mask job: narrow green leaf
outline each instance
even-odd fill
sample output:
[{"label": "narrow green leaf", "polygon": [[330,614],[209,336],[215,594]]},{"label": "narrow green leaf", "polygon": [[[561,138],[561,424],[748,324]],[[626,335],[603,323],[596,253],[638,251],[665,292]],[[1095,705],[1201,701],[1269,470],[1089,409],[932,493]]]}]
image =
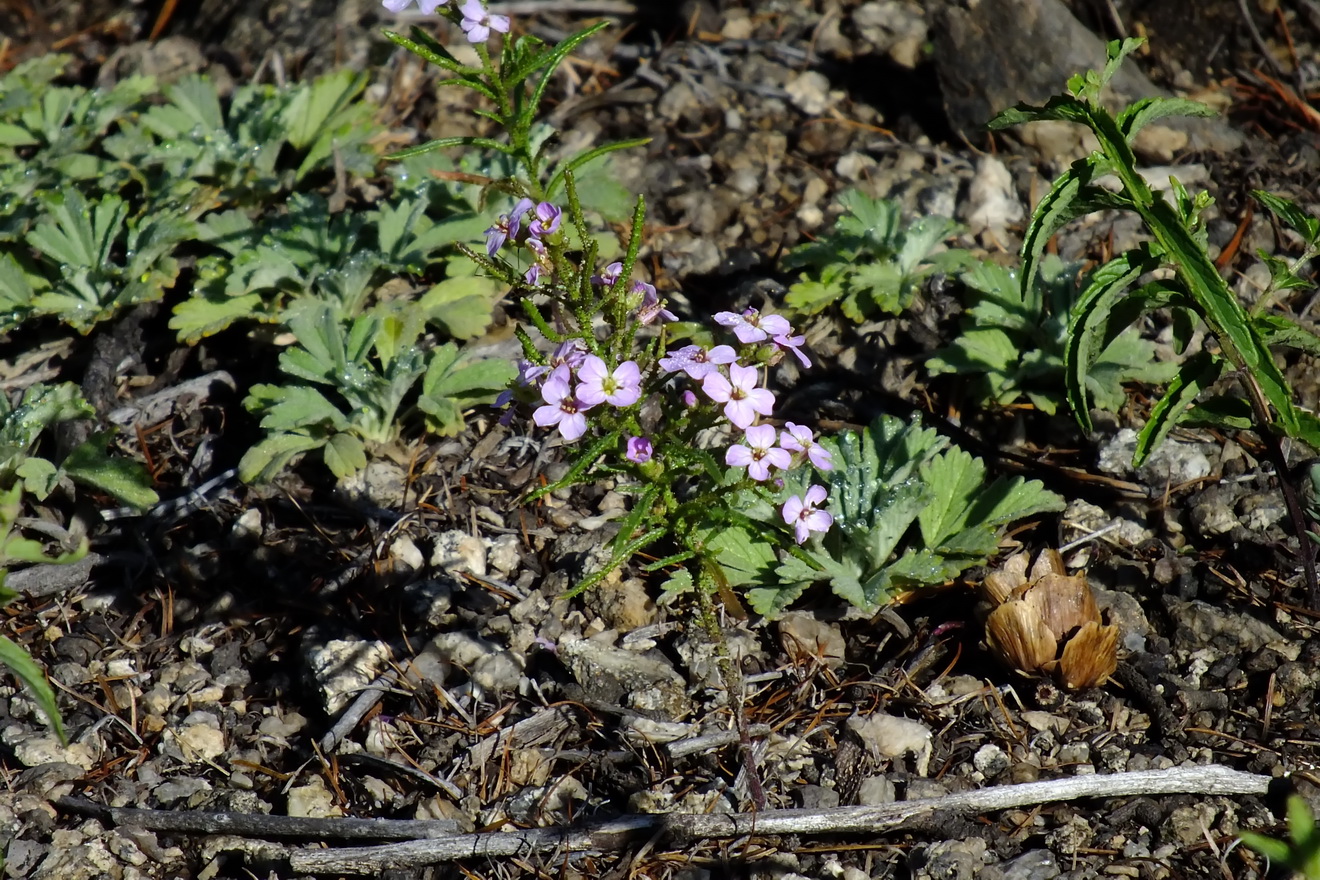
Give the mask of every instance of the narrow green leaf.
[{"label": "narrow green leaf", "polygon": [[1091,429],[1091,421],[1086,391],[1086,377],[1103,347],[1103,341],[1107,336],[1113,305],[1141,275],[1154,269],[1158,264],[1145,249],[1135,248],[1115,258],[1093,273],[1089,283],[1070,311],[1068,333],[1065,348],[1065,384],[1066,396],[1079,427],[1088,434]]},{"label": "narrow green leaf", "polygon": [[1142,127],[1158,119],[1172,116],[1193,117],[1216,117],[1218,113],[1203,103],[1181,98],[1157,97],[1148,97],[1137,100],[1120,112],[1117,119],[1118,126],[1130,143]]},{"label": "narrow green leaf", "polygon": [[1183,418],[1188,407],[1198,394],[1220,377],[1225,361],[1202,351],[1182,363],[1178,373],[1170,383],[1163,396],[1152,409],[1150,416],[1139,434],[1133,460],[1133,466],[1139,468],[1170,432]]},{"label": "narrow green leaf", "polygon": [[5,636],[0,636],[0,663],[8,667],[16,676],[31,695],[47,719],[62,744],[67,744],[68,740],[56,702],[54,693],[44,674],[29,653]]},{"label": "narrow green leaf", "polygon": [[1073,97],[1056,95],[1043,106],[1038,106],[1022,103],[1000,112],[987,123],[989,130],[1000,130],[1025,123],[1041,121],[1065,121],[1085,124],[1088,114],[1085,104]]},{"label": "narrow green leaf", "polygon": [[1291,200],[1262,190],[1252,190],[1253,197],[1271,212],[1279,220],[1302,236],[1308,245],[1314,246],[1320,243],[1320,220],[1304,210]]},{"label": "narrow green leaf", "polygon": [[459,146],[470,148],[490,149],[511,156],[516,154],[514,148],[507,144],[488,138],[469,136],[457,136],[437,139],[426,143],[389,154],[384,157],[388,160],[395,161],[406,159],[445,148]]}]

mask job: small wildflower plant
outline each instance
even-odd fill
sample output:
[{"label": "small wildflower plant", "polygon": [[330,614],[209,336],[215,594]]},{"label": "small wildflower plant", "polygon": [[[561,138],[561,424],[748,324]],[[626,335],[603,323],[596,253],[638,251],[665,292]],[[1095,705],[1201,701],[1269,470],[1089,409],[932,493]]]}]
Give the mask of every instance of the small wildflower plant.
[{"label": "small wildflower plant", "polygon": [[[572,592],[590,588],[639,551],[663,542],[673,550],[650,568],[682,570],[712,593],[723,578],[707,537],[722,525],[738,522],[766,546],[806,544],[831,528],[826,487],[809,476],[831,470],[831,456],[806,425],[774,425],[775,395],[766,385],[773,367],[789,354],[808,367],[803,338],[784,317],[754,308],[714,313],[707,327],[685,330],[690,342],[673,333],[677,318],[653,284],[632,277],[640,246],[645,204],[638,198],[623,259],[604,263],[576,192],[573,170],[602,154],[646,141],[609,144],[548,168],[544,147],[532,143],[533,118],[551,72],[576,45],[600,29],[591,27],[550,48],[532,36],[505,37],[496,55],[486,41],[511,30],[508,19],[488,14],[477,0],[457,5],[423,2],[418,5],[459,25],[481,60],[480,67],[464,65],[418,28],[408,38],[387,32],[391,40],[455,74],[453,82],[476,90],[496,105],[495,111],[478,111],[501,124],[508,140],[449,137],[397,155],[409,156],[448,145],[491,148],[514,160],[515,174],[490,186],[513,200],[486,230],[486,247],[468,255],[513,291],[524,321],[516,330],[524,351],[514,386],[501,399],[508,419],[529,415],[533,429],[557,435],[572,451],[574,463],[562,479],[531,494],[531,501],[557,489],[609,475],[621,477],[621,489],[636,496],[603,569],[585,575]],[[755,521],[732,500],[749,494],[778,511]],[[386,8],[399,12],[408,4],[387,0]],[[796,471],[795,491],[783,479]]]},{"label": "small wildflower plant", "polygon": [[[551,73],[575,46],[600,28],[589,28],[551,47],[532,36],[512,36],[508,20],[488,14],[477,0],[458,5],[420,1],[419,7],[457,24],[476,51],[480,66],[463,64],[418,27],[407,37],[386,31],[389,39],[454,74],[447,82],[472,88],[496,106],[478,113],[501,124],[507,138],[444,138],[395,155],[407,159],[440,147],[484,148],[501,154],[514,170],[486,187],[490,200],[505,200],[485,232],[485,248],[463,250],[489,276],[508,288],[522,320],[514,329],[523,348],[516,379],[498,401],[505,424],[524,418],[530,430],[563,443],[572,461],[563,477],[528,494],[529,503],[565,487],[608,478],[634,499],[600,569],[584,574],[569,594],[586,591],[641,551],[653,554],[644,570],[667,572],[666,593],[671,596],[693,588],[708,613],[712,594],[734,601],[729,587],[746,587],[754,611],[773,616],[816,581],[828,581],[837,594],[871,612],[900,590],[943,581],[995,552],[1000,524],[1061,505],[1056,496],[1020,479],[986,484],[982,464],[929,430],[887,419],[866,431],[823,439],[809,426],[781,419],[771,379],[774,368],[788,356],[810,369],[804,334],[774,309],[749,307],[681,322],[655,286],[632,276],[642,244],[645,203],[637,198],[621,259],[607,259],[584,211],[573,171],[601,155],[646,141],[611,143],[551,165],[545,143],[536,141],[534,116]],[[897,311],[923,278],[943,263],[928,253],[949,231],[945,222],[895,242],[897,218],[866,202],[854,247],[871,247],[871,238],[890,249],[893,272],[867,281],[894,287],[882,307]],[[400,12],[408,3],[386,0],[387,9]],[[486,43],[502,36],[498,53]]]}]

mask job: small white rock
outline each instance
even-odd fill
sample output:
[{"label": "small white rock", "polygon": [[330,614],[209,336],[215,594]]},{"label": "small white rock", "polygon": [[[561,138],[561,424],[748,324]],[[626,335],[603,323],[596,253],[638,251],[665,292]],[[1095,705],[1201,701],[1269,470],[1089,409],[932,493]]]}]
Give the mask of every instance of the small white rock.
[{"label": "small white rock", "polygon": [[287,798],[287,815],[297,817],[320,818],[330,818],[342,816],[344,812],[333,801],[333,797],[320,777],[311,777],[307,784],[290,789]]},{"label": "small white rock", "polygon": [[831,100],[828,77],[818,72],[809,70],[799,74],[787,83],[785,90],[789,94],[791,103],[805,114],[813,116],[821,114],[830,106]]},{"label": "small white rock", "polygon": [[858,735],[875,758],[892,759],[911,753],[914,757],[915,769],[919,776],[925,776],[933,750],[933,733],[923,724],[913,720],[889,715],[883,712],[877,712],[865,717],[854,715],[847,719],[847,726]]},{"label": "small white rock", "polygon": [[460,530],[450,530],[436,535],[430,562],[432,566],[443,570],[464,571],[479,577],[486,576],[487,564],[485,546],[480,539]]}]

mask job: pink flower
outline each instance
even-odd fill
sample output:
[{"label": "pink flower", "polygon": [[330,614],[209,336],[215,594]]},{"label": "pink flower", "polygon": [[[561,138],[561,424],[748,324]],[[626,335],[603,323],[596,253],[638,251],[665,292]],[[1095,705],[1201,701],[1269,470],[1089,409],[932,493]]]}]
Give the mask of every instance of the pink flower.
[{"label": "pink flower", "polygon": [[540,202],[534,209],[535,218],[529,223],[529,230],[530,234],[539,238],[551,235],[557,231],[560,225],[562,213],[561,209],[549,202]]},{"label": "pink flower", "polygon": [[587,424],[584,413],[593,405],[584,402],[571,392],[569,381],[570,372],[566,365],[561,365],[555,369],[542,387],[542,395],[545,405],[538,408],[533,414],[533,422],[541,427],[558,426],[558,430],[565,440],[572,441],[577,440],[586,432]]},{"label": "pink flower", "polygon": [[784,449],[794,453],[802,453],[819,470],[828,471],[833,469],[832,460],[832,454],[815,442],[810,428],[787,421],[780,440],[780,446]]},{"label": "pink flower", "polygon": [[684,372],[694,380],[701,381],[709,374],[717,371],[717,365],[732,364],[737,360],[737,354],[731,346],[723,345],[716,346],[708,351],[700,346],[694,344],[669,352],[667,356],[659,360],[660,367],[668,372]]},{"label": "pink flower", "polygon": [[805,341],[805,335],[792,336],[781,334],[773,337],[773,341],[781,350],[790,351],[797,357],[804,367],[810,368],[811,362],[806,355],[802,352],[800,348]]},{"label": "pink flower", "polygon": [[590,280],[592,284],[600,286],[613,286],[617,281],[623,270],[623,264],[616,261],[606,266],[604,270],[599,274],[591,276]]},{"label": "pink flower", "polygon": [[807,540],[811,532],[825,532],[834,524],[832,515],[817,507],[826,500],[827,490],[823,487],[814,484],[805,492],[805,498],[798,496],[790,496],[782,507],[782,515],[785,522],[794,526],[796,542],[801,545]]},{"label": "pink flower", "polygon": [[492,15],[488,13],[479,0],[466,0],[459,9],[463,16],[461,27],[466,34],[470,43],[484,43],[488,38],[492,29],[507,34],[510,29],[510,21],[508,17],[503,15]]},{"label": "pink flower", "polygon": [[586,356],[586,349],[579,339],[569,339],[557,346],[550,358],[547,366],[538,365],[524,359],[518,362],[518,383],[525,387],[538,382],[542,377],[562,366],[566,369],[561,375],[566,383],[571,377],[571,371],[581,366]]},{"label": "pink flower", "polygon": [[643,464],[651,460],[653,456],[653,449],[652,442],[647,437],[633,436],[628,438],[626,446],[627,450],[625,456],[628,460],[639,464]]},{"label": "pink flower", "polygon": [[[493,257],[509,238],[516,239],[521,227],[521,217],[535,205],[530,198],[522,198],[510,214],[500,216],[495,224],[486,230],[488,255]],[[471,0],[472,3],[479,0]]]},{"label": "pink flower", "polygon": [[651,324],[658,318],[668,322],[673,322],[678,320],[677,316],[665,308],[666,302],[659,297],[655,287],[647,282],[635,281],[633,285],[633,293],[642,293],[642,302],[638,309],[637,316],[638,323],[645,325]]},{"label": "pink flower", "polygon": [[578,370],[578,397],[590,406],[605,402],[617,407],[630,406],[640,398],[640,371],[638,365],[632,360],[623,362],[611,373],[602,359],[594,355],[588,355]]},{"label": "pink flower", "polygon": [[729,379],[716,371],[705,376],[702,387],[707,396],[718,403],[725,403],[724,413],[731,423],[741,429],[747,429],[754,421],[757,414],[770,415],[774,405],[774,396],[770,391],[757,387],[758,375],[756,368],[731,364]]},{"label": "pink flower", "polygon": [[757,309],[747,308],[741,315],[731,312],[719,312],[714,315],[715,321],[724,326],[731,327],[736,337],[744,344],[759,342],[771,337],[791,334],[792,327],[785,318],[775,315],[761,315]]},{"label": "pink flower", "polygon": [[[553,272],[553,266],[549,258],[546,247],[543,242],[534,237],[529,237],[526,242],[527,248],[532,252],[534,260],[525,273],[524,280],[530,286],[538,286],[543,278],[549,277]],[[535,226],[536,220],[531,225]]]},{"label": "pink flower", "polygon": [[[418,6],[421,12],[428,15],[433,14],[438,7],[448,2],[448,0],[417,0]],[[400,13],[414,0],[382,0],[382,5],[388,10],[394,13]]]},{"label": "pink flower", "polygon": [[739,444],[731,446],[726,453],[725,463],[733,467],[746,467],[748,475],[754,480],[761,481],[768,479],[771,467],[786,469],[791,463],[791,455],[787,450],[775,446],[777,432],[772,425],[754,425],[746,429],[744,437],[747,445]]}]

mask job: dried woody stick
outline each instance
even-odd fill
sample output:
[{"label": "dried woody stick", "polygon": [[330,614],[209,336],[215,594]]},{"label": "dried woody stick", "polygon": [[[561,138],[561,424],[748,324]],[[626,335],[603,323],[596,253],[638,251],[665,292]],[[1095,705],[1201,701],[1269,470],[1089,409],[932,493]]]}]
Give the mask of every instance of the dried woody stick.
[{"label": "dried woody stick", "polygon": [[881,805],[815,810],[796,809],[720,815],[690,814],[635,815],[579,828],[542,828],[505,832],[445,835],[429,839],[369,847],[294,850],[290,854],[290,866],[295,873],[332,874],[376,874],[388,869],[414,868],[457,859],[555,853],[616,850],[661,835],[669,842],[678,845],[709,839],[796,834],[872,834],[896,831],[939,814],[973,814],[1082,798],[1179,794],[1230,795],[1264,794],[1273,778],[1215,765],[1078,777],[995,787],[941,797]]}]

